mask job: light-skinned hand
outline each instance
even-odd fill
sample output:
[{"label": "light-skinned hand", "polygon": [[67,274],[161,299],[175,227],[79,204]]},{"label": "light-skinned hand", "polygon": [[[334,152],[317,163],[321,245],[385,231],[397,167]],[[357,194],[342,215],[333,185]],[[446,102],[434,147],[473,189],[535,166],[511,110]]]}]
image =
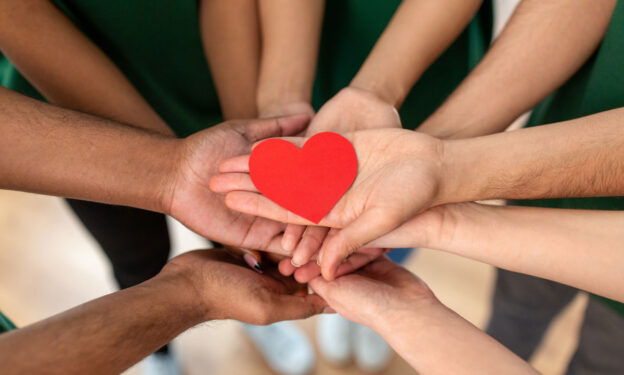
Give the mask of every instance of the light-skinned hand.
[{"label": "light-skinned hand", "polygon": [[[352,143],[358,158],[358,174],[352,186],[321,222],[320,226],[339,228],[328,235],[322,243],[319,255],[323,276],[330,281],[335,277],[337,268],[345,258],[370,242],[392,231],[428,208],[437,205],[443,179],[443,146],[440,140],[426,135],[403,129],[373,129],[344,134]],[[219,168],[221,174],[211,178],[210,187],[215,192],[226,193],[226,205],[234,210],[283,222],[304,225],[314,224],[277,205],[257,192],[248,174],[249,166],[247,155],[223,162]],[[306,138],[291,138],[290,140],[300,147],[305,143]]]}]

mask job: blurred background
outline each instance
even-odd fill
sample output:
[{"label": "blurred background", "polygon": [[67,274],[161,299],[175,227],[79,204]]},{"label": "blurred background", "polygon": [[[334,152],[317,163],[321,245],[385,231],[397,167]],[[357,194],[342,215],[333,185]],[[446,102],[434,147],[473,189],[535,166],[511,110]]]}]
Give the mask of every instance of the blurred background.
[{"label": "blurred background", "polygon": [[[0,309],[19,326],[24,326],[116,290],[109,264],[95,243],[62,199],[0,190]],[[491,266],[433,250],[418,249],[404,263],[429,285],[441,301],[477,326],[483,328],[487,321],[495,271]],[[268,374],[272,373],[260,354],[250,342],[238,322],[220,321],[206,323],[188,331],[173,341],[173,347],[179,357],[186,374]],[[562,374],[575,348],[583,309],[588,297],[581,294],[550,327],[545,340],[530,362],[543,374]],[[206,242],[173,220],[170,220],[174,256],[184,251],[206,247]],[[313,374],[360,374],[360,370],[353,364],[336,367],[323,360],[317,349],[317,360]],[[495,31],[501,29],[518,0],[496,0],[495,5]],[[384,374],[411,374],[415,372],[395,354]],[[315,329],[318,317],[297,322],[317,348]],[[141,373],[138,365],[125,372],[134,375]],[[514,125],[521,126],[522,119]]]}]

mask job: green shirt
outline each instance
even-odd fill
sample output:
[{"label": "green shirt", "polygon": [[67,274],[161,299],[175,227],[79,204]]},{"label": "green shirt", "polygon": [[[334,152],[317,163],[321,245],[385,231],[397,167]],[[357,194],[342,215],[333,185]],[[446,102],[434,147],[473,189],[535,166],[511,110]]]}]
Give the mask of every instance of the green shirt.
[{"label": "green shirt", "polygon": [[[601,45],[597,51],[571,79],[536,108],[531,117],[528,126],[534,126],[573,119],[624,106],[624,1],[618,1],[611,20]],[[584,198],[550,199],[516,202],[521,205],[564,208],[614,210],[624,210],[624,197],[609,197],[607,198]],[[599,297],[616,310],[624,315],[624,304]]]},{"label": "green shirt", "polygon": [[[116,0],[98,1],[76,0],[56,0],[55,4],[92,40],[111,58],[148,102],[179,136],[186,136],[220,122],[221,116],[217,97],[202,47],[198,21],[197,0]],[[399,5],[401,0],[333,0],[327,2],[319,56],[318,71],[314,89],[314,104],[317,108],[350,82]],[[489,43],[492,24],[491,3],[487,0],[479,13],[464,32],[423,75],[406,100],[401,111],[403,122],[407,127],[414,128],[433,112],[467,74],[483,54]],[[15,69],[7,60],[0,62],[0,84],[35,98],[43,99]]]},{"label": "green shirt", "polygon": [[16,327],[0,310],[0,334],[11,330],[16,329]]}]

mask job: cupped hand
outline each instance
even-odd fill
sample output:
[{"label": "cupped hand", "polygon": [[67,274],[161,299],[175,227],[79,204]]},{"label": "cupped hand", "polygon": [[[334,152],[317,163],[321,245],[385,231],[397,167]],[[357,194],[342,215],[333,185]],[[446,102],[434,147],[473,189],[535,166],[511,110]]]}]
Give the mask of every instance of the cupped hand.
[{"label": "cupped hand", "polygon": [[[373,129],[344,134],[355,147],[358,160],[358,174],[352,186],[322,221],[318,225],[341,229],[328,234],[321,246],[319,255],[323,276],[329,280],[334,278],[338,267],[345,258],[370,242],[392,231],[430,207],[439,204],[439,193],[441,188],[443,168],[442,141],[427,135],[400,129]],[[225,161],[220,167],[221,174],[211,178],[211,189],[216,192],[227,193],[226,206],[238,211],[287,223],[309,225],[314,224],[293,214],[257,193],[248,173],[248,156]],[[306,139],[302,138],[291,138],[293,142],[301,147]]]},{"label": "cupped hand", "polygon": [[356,272],[340,277],[333,281],[326,281],[321,276],[309,281],[310,288],[325,300],[331,308],[344,317],[357,323],[362,324],[382,334],[384,324],[401,317],[393,315],[408,311],[413,312],[424,306],[439,302],[427,285],[412,273],[383,256]]},{"label": "cupped hand", "polygon": [[165,204],[166,212],[197,233],[214,241],[235,246],[281,252],[280,238],[285,226],[281,223],[233,211],[226,207],[221,196],[212,192],[209,188],[209,180],[217,171],[217,167],[222,161],[235,156],[249,153],[254,142],[270,137],[277,137],[297,134],[304,130],[309,121],[309,115],[298,115],[289,117],[258,120],[238,120],[226,122],[195,134],[183,140],[181,151],[177,158],[178,172],[174,179],[172,193]]},{"label": "cupped hand", "polygon": [[379,128],[401,128],[402,126],[399,114],[392,104],[386,102],[373,93],[364,89],[348,86],[339,92],[322,106],[311,122],[306,132],[306,136],[311,136],[318,133],[328,131],[339,133],[345,133],[360,130]]},{"label": "cupped hand", "polygon": [[303,319],[322,312],[327,305],[318,295],[308,294],[306,286],[298,283],[291,277],[281,276],[275,268],[265,268],[264,273],[260,274],[252,270],[240,259],[221,249],[189,251],[171,260],[161,272],[166,275],[173,275],[184,278],[188,287],[196,293],[196,299],[200,301],[205,315],[204,320],[232,319],[256,325],[264,325],[283,320]]},{"label": "cupped hand", "polygon": [[[309,137],[321,132],[328,131],[339,133],[352,132],[358,130],[381,128],[401,128],[402,126],[398,112],[392,104],[386,102],[373,92],[360,88],[349,86],[343,89],[321,107],[318,113],[313,118],[305,134]],[[292,253],[292,262],[295,267],[302,266],[313,260],[325,238],[328,233],[326,228],[315,226],[305,226],[294,224],[289,224],[284,232],[281,245],[284,250]],[[307,279],[311,276],[310,269],[315,267],[311,264],[306,271],[295,273],[295,277]]]}]

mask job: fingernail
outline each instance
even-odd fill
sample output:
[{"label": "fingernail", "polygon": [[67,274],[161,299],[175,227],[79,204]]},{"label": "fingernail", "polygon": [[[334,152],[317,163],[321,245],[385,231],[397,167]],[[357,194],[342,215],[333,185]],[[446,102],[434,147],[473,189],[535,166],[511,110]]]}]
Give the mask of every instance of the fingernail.
[{"label": "fingernail", "polygon": [[323,311],[324,314],[332,314],[336,313],[336,311],[330,307],[328,306],[324,308]]},{"label": "fingernail", "polygon": [[249,254],[245,254],[243,257],[247,264],[258,273],[263,273],[263,270],[261,266],[256,259],[256,258]]},{"label": "fingernail", "polygon": [[291,261],[290,261],[292,265],[296,268],[300,268],[301,266],[301,265],[297,263],[291,258]]},{"label": "fingernail", "polygon": [[321,263],[319,258],[316,259],[316,264],[320,267],[321,267]]}]

